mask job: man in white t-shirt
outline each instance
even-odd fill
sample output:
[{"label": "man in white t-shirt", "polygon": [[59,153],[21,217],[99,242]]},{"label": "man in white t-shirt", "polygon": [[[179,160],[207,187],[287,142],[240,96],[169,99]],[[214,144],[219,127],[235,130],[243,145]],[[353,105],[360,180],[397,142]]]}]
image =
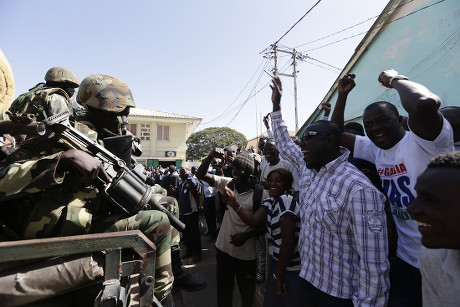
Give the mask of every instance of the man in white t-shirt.
[{"label": "man in white t-shirt", "polygon": [[[354,157],[367,160],[375,164],[381,179],[383,188],[388,196],[398,233],[397,257],[390,260],[390,281],[391,285],[388,306],[421,306],[421,278],[417,259],[421,243],[416,221],[406,210],[415,198],[416,194],[414,187],[418,176],[426,167],[429,160],[439,154],[453,150],[453,134],[451,124],[439,113],[440,98],[421,85],[409,80],[394,70],[388,70],[381,73],[378,79],[384,86],[395,89],[399,94],[402,105],[409,115],[408,123],[410,130],[406,132],[401,125],[401,118],[395,106],[388,102],[382,101],[373,103],[366,107],[363,114],[363,121],[367,137],[358,136],[344,132],[342,136],[342,144],[354,152]],[[355,85],[352,75],[347,75],[338,82],[338,99],[331,119],[343,128],[343,116],[347,95]]]}]

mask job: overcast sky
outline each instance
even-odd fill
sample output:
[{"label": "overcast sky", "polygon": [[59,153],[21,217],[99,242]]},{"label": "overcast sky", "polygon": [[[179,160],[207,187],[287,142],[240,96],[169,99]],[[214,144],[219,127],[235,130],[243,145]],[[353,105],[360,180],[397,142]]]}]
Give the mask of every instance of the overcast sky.
[{"label": "overcast sky", "polygon": [[[110,74],[121,79],[131,87],[137,107],[159,110],[204,118],[198,129],[227,126],[241,132],[249,139],[261,132],[261,117],[271,111],[269,76],[262,70],[271,71],[274,62],[263,58],[261,52],[282,37],[319,0],[259,0],[131,1],[81,0],[77,1],[47,0],[1,0],[0,5],[0,47],[7,58],[13,71],[16,85],[15,97],[42,81],[47,70],[54,66],[62,66],[74,71],[80,81],[92,73]],[[299,128],[319,104],[353,53],[355,48],[388,2],[383,0],[353,0],[347,1],[323,0],[278,43],[282,48],[294,48],[310,58],[298,63],[298,94]],[[292,78],[282,77],[284,92],[282,103],[283,114],[290,130],[294,130],[294,89]],[[288,56],[280,57],[278,67],[286,73],[293,73]]]}]

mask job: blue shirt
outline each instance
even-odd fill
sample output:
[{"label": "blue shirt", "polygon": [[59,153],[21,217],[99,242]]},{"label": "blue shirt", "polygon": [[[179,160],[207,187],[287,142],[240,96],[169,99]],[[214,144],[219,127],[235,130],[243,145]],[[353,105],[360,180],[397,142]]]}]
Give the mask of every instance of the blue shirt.
[{"label": "blue shirt", "polygon": [[193,212],[197,212],[198,210],[197,203],[192,201],[193,196],[192,191],[196,192],[199,188],[199,184],[197,180],[192,175],[188,174],[185,182],[181,182],[178,187],[176,191],[176,197],[178,202],[179,208],[179,214],[183,215],[184,214],[189,214]]}]

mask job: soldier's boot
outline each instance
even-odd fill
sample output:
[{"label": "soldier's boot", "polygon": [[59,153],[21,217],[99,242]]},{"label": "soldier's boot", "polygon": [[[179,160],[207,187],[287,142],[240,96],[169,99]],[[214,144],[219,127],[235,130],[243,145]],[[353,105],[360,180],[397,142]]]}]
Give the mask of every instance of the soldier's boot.
[{"label": "soldier's boot", "polygon": [[199,291],[203,289],[207,286],[207,282],[198,277],[192,277],[190,274],[186,272],[185,268],[182,263],[180,256],[180,249],[171,250],[171,258],[173,275],[174,275],[173,291],[177,291],[182,290],[189,292]]},{"label": "soldier's boot", "polygon": [[170,291],[167,296],[162,299],[160,303],[161,303],[162,307],[175,307],[175,304],[173,298],[172,292]]}]

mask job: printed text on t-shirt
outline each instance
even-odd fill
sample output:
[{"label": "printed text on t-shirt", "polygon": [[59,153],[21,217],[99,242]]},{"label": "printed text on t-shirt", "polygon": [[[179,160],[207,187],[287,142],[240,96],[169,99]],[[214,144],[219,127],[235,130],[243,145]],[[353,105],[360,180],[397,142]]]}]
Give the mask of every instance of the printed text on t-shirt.
[{"label": "printed text on t-shirt", "polygon": [[393,167],[380,168],[379,167],[378,172],[381,177],[389,177],[402,174],[407,173],[407,170],[403,162],[398,165],[394,165]]}]

